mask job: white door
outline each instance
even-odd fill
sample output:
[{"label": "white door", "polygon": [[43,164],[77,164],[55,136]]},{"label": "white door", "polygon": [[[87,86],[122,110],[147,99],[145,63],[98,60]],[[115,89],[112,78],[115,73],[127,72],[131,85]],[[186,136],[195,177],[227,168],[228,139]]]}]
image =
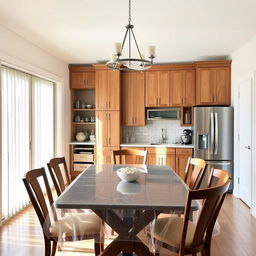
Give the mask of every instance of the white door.
[{"label": "white door", "polygon": [[240,83],[239,88],[240,97],[239,98],[239,132],[240,136],[239,143],[239,174],[240,180],[239,191],[241,199],[251,208],[252,194],[252,156],[251,152],[252,140],[252,78],[248,78]]}]

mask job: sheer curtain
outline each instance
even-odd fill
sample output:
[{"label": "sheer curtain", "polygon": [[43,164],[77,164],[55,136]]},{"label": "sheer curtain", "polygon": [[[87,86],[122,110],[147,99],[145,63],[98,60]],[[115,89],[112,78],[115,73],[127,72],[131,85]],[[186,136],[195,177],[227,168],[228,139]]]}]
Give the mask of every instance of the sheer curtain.
[{"label": "sheer curtain", "polygon": [[6,67],[2,67],[2,145],[2,216],[5,218],[14,214],[25,206],[28,201],[28,197],[23,184],[22,183],[22,178],[24,174],[30,167],[30,106],[29,102],[30,95],[29,90],[31,77],[26,74]]},{"label": "sheer curtain", "polygon": [[54,153],[54,84],[51,82],[37,77],[33,77],[32,80],[32,135],[32,168],[36,168],[40,166],[45,166],[49,159],[53,157]]},{"label": "sheer curtain", "polygon": [[15,214],[23,208],[29,203],[27,192],[22,181],[24,174],[30,169],[44,166],[54,154],[54,83],[48,81],[2,65],[1,70],[1,111],[2,125],[1,129],[2,145],[2,217],[5,219]]}]

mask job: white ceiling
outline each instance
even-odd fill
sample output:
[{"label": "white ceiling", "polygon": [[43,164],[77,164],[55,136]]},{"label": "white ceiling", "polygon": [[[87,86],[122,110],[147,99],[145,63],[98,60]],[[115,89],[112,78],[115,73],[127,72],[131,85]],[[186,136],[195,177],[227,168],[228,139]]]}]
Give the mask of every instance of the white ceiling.
[{"label": "white ceiling", "polygon": [[[156,62],[162,63],[167,62],[180,62],[209,59],[215,59],[226,56],[233,52],[256,34],[256,0],[251,0],[132,0],[132,22],[135,26],[134,31],[142,52],[146,54],[148,45],[157,45],[157,57]],[[128,18],[128,0],[8,0],[0,0],[0,23],[56,57],[68,63],[92,63],[101,62],[109,59],[114,51],[114,42],[122,41]]]}]

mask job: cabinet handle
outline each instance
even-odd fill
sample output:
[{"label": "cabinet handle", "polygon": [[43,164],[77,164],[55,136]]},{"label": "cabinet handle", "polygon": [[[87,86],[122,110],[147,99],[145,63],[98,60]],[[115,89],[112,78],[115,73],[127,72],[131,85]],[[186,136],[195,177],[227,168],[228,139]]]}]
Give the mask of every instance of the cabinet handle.
[{"label": "cabinet handle", "polygon": [[106,114],[106,120],[108,120],[107,113]]},{"label": "cabinet handle", "polygon": [[160,104],[161,100],[160,102],[161,98],[159,98],[159,103],[157,104],[161,105]]},{"label": "cabinet handle", "polygon": [[215,98],[213,95],[213,101],[214,103],[214,98]]},{"label": "cabinet handle", "polygon": [[108,108],[108,102],[106,100],[106,108]]},{"label": "cabinet handle", "polygon": [[156,105],[158,105],[158,98],[156,98]]},{"label": "cabinet handle", "polygon": [[109,109],[111,104],[109,100]]},{"label": "cabinet handle", "polygon": [[86,81],[85,83],[86,80],[84,78],[84,85],[86,85]]},{"label": "cabinet handle", "polygon": [[111,138],[109,136],[109,145],[111,145]]}]

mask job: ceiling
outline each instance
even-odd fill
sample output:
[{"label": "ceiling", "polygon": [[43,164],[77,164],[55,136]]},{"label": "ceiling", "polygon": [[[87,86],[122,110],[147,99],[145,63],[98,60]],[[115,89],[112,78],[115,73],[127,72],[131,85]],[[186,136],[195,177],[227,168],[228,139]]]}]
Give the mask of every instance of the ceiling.
[{"label": "ceiling", "polygon": [[[132,0],[132,22],[135,26],[134,31],[142,53],[147,54],[148,45],[156,45],[157,63],[170,63],[223,58],[241,46],[256,34],[256,0],[250,0],[138,0]],[[103,62],[109,59],[114,51],[114,43],[122,41],[128,19],[128,0],[17,0],[0,0],[0,23],[44,50],[67,63],[92,63]]]}]

